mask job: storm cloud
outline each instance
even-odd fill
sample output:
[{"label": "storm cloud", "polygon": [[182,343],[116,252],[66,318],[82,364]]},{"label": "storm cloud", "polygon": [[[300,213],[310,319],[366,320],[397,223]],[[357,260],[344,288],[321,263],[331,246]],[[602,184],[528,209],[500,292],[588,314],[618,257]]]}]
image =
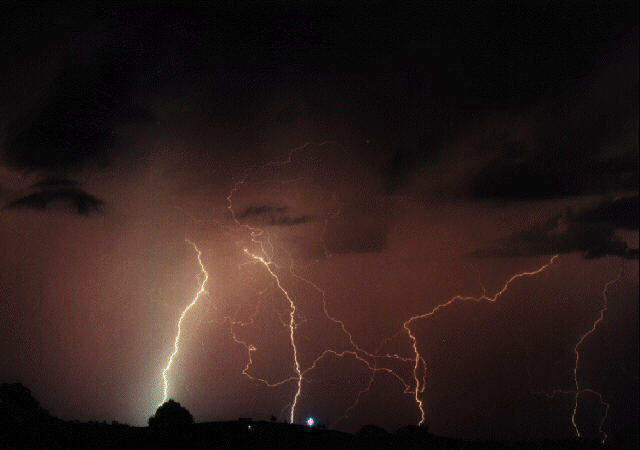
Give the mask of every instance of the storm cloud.
[{"label": "storm cloud", "polygon": [[58,76],[48,91],[30,111],[10,124],[6,145],[5,160],[8,165],[19,169],[40,170],[73,169],[85,166],[103,166],[109,163],[117,146],[116,124],[132,120],[149,119],[148,113],[131,101],[132,89],[127,59],[119,54],[97,54],[88,62],[64,71]]},{"label": "storm cloud", "polygon": [[269,205],[257,205],[255,206],[250,206],[243,210],[238,216],[240,218],[249,219],[254,225],[271,226],[292,226],[306,223],[318,220],[310,215],[291,215],[289,207]]},{"label": "storm cloud", "polygon": [[581,78],[573,87],[554,97],[542,97],[537,101],[523,108],[512,110],[517,118],[512,122],[505,118],[493,124],[496,129],[486,129],[486,137],[470,145],[493,156],[487,163],[476,169],[467,187],[467,196],[473,200],[522,201],[630,191],[637,189],[639,168],[638,155],[638,74],[637,43],[629,39],[626,46],[598,63],[597,69]]},{"label": "storm cloud", "polygon": [[528,257],[576,252],[582,253],[587,260],[607,256],[617,256],[624,259],[638,259],[638,249],[629,247],[623,239],[615,233],[617,229],[638,230],[638,196],[632,196],[601,203],[595,206],[576,213],[570,211],[563,215],[558,214],[543,222],[535,224],[527,230],[518,232],[505,239],[496,242],[494,246],[474,252],[473,256],[484,257]]},{"label": "storm cloud", "polygon": [[10,210],[29,209],[40,211],[44,211],[50,209],[70,209],[80,215],[88,215],[100,210],[105,202],[86,192],[79,187],[78,183],[72,180],[60,179],[48,179],[39,182],[34,185],[35,191],[27,195],[15,199],[9,202],[5,207]]}]

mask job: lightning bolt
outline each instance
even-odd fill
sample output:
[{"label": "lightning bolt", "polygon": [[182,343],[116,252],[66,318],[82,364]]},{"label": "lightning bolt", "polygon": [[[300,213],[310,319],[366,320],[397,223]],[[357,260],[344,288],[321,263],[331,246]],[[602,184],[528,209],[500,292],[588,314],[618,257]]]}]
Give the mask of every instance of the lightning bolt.
[{"label": "lightning bolt", "polygon": [[165,367],[162,371],[163,385],[163,397],[158,406],[162,405],[168,398],[169,385],[167,375],[179,350],[180,339],[182,330],[182,322],[189,311],[198,301],[205,291],[205,286],[209,278],[209,274],[206,270],[201,258],[202,253],[194,242],[187,239],[184,240],[193,247],[197,254],[197,258],[200,268],[201,273],[204,277],[200,284],[199,289],[192,300],[183,310],[179,318],[177,325],[177,332],[174,340],[173,351],[169,357]]},{"label": "lightning bolt", "polygon": [[289,293],[283,286],[278,275],[272,270],[272,261],[268,261],[263,257],[252,253],[246,248],[242,250],[252,258],[262,264],[267,270],[276,283],[279,289],[288,301],[290,309],[289,318],[289,335],[291,347],[293,352],[294,368],[296,375],[297,387],[290,410],[290,423],[294,423],[296,405],[301,394],[302,384],[302,374],[298,357],[298,352],[295,340],[294,332],[296,327],[295,317],[296,311],[296,306]]},{"label": "lightning bolt", "polygon": [[605,412],[599,427],[599,432],[602,438],[602,444],[607,440],[607,434],[602,430],[605,423],[610,405],[604,400],[603,396],[600,392],[590,389],[581,390],[578,373],[580,358],[580,348],[586,339],[594,333],[599,325],[604,319],[608,306],[608,297],[607,293],[609,288],[614,284],[620,281],[624,272],[624,266],[622,266],[619,271],[616,278],[606,282],[602,291],[602,297],[603,301],[602,306],[597,317],[589,330],[582,334],[574,347],[575,362],[573,372],[573,379],[575,387],[574,407],[572,412],[571,421],[577,436],[581,438],[581,433],[576,422],[576,417],[579,404],[579,399],[581,392],[589,392],[599,397],[600,402],[605,408]]},{"label": "lightning bolt", "polygon": [[[246,229],[249,233],[251,242],[259,246],[261,255],[252,253],[245,247],[243,252],[257,262],[263,265],[274,280],[277,286],[289,303],[289,339],[293,354],[295,377],[285,379],[275,383],[271,383],[264,379],[250,375],[248,371],[252,363],[252,353],[257,350],[255,346],[237,338],[233,330],[234,321],[231,321],[232,327],[232,337],[234,341],[244,346],[248,355],[248,361],[242,373],[251,379],[261,382],[269,387],[279,386],[292,380],[296,380],[296,389],[291,404],[289,415],[289,423],[294,423],[296,406],[301,395],[303,375],[298,356],[298,351],[295,338],[296,316],[297,309],[294,301],[287,290],[283,285],[278,275],[272,267],[276,265],[268,255],[273,253],[274,247],[269,235],[263,229],[239,222],[233,207],[233,196],[247,181],[252,171],[263,168],[283,166],[291,163],[294,154],[312,145],[323,146],[333,142],[327,141],[318,144],[309,142],[292,149],[285,160],[268,162],[260,166],[255,166],[249,169],[245,175],[234,185],[226,197],[228,210],[235,224],[239,227]],[[267,246],[271,251],[267,251]]]},{"label": "lightning bolt", "polygon": [[[331,349],[327,349],[314,359],[309,368],[303,371],[303,377],[309,371],[316,367],[318,362],[326,356],[332,354],[337,358],[341,358],[348,355],[352,356],[364,364],[371,374],[368,384],[357,393],[353,402],[338,419],[335,423],[336,424],[347,418],[349,414],[357,405],[362,395],[371,389],[376,374],[381,372],[391,375],[401,383],[404,388],[404,393],[407,394],[411,393],[411,387],[401,376],[391,369],[384,367],[378,367],[378,359],[391,359],[403,362],[412,362],[412,359],[395,354],[380,354],[381,344],[375,353],[369,352],[356,343],[352,333],[347,328],[344,322],[331,314],[328,309],[326,301],[326,292],[322,289],[314,282],[303,277],[295,272],[293,259],[290,258],[291,261],[289,271],[292,276],[315,289],[321,296],[321,303],[324,316],[330,321],[338,326],[347,338],[352,351],[338,351]],[[326,245],[324,245],[325,256],[329,256]],[[369,360],[365,359],[362,355],[371,359]],[[326,226],[327,221],[325,221],[325,230]]]},{"label": "lightning bolt", "polygon": [[624,265],[622,265],[617,275],[614,279],[608,281],[604,284],[602,292],[602,305],[596,318],[589,329],[580,336],[573,349],[574,354],[573,379],[575,390],[555,389],[549,393],[541,392],[534,392],[534,394],[541,394],[548,398],[553,398],[557,395],[569,395],[574,397],[571,419],[571,424],[577,437],[582,437],[582,434],[577,423],[576,418],[581,395],[588,393],[597,397],[601,405],[605,409],[603,415],[599,423],[598,431],[601,437],[601,441],[604,445],[608,437],[607,433],[604,430],[604,425],[607,419],[609,410],[611,405],[606,401],[602,393],[592,388],[582,388],[580,382],[578,374],[580,358],[580,348],[588,337],[593,334],[604,319],[608,306],[608,291],[610,287],[620,281],[624,274]]},{"label": "lightning bolt", "polygon": [[[427,319],[457,302],[495,302],[507,293],[513,283],[522,278],[534,277],[550,268],[559,256],[555,254],[544,264],[534,270],[517,273],[511,276],[493,296],[489,296],[483,286],[482,294],[476,297],[456,295],[437,305],[427,312],[414,315],[405,320],[398,332],[388,338],[383,339],[376,351],[370,351],[360,346],[344,322],[329,311],[326,293],[318,284],[300,275],[294,268],[294,258],[289,254],[289,268],[279,265],[275,258],[276,248],[267,230],[240,221],[234,210],[233,196],[250,181],[254,172],[270,167],[282,167],[292,163],[294,154],[310,146],[322,146],[333,142],[329,141],[320,143],[306,143],[289,151],[288,156],[282,160],[269,162],[249,168],[241,178],[233,184],[226,198],[228,211],[235,226],[247,232],[249,238],[237,243],[249,261],[241,264],[255,264],[263,266],[288,304],[288,320],[283,319],[283,325],[287,330],[293,358],[293,374],[278,381],[272,381],[249,373],[253,363],[253,354],[258,351],[256,345],[239,337],[236,332],[236,327],[245,327],[252,324],[259,311],[260,301],[247,321],[241,321],[226,317],[233,341],[242,346],[247,352],[247,362],[241,373],[248,378],[271,388],[295,383],[293,398],[283,409],[289,408],[288,417],[290,423],[295,423],[296,407],[301,402],[303,382],[311,382],[306,378],[322,360],[331,357],[336,359],[353,358],[371,373],[368,383],[357,392],[353,401],[338,421],[344,420],[357,405],[363,395],[371,389],[376,375],[387,374],[399,382],[403,389],[403,393],[411,396],[419,412],[418,425],[424,425],[426,418],[423,396],[427,385],[427,363],[420,352],[415,326],[418,321]],[[286,280],[299,280],[320,294],[322,312],[327,320],[337,327],[345,338],[345,344],[348,348],[327,348],[319,353],[308,367],[303,368],[300,362],[300,352],[296,341],[297,329],[304,321],[289,288],[285,287],[283,280],[286,272]],[[581,336],[574,349],[575,354],[574,377],[575,390],[553,392],[575,395],[575,404],[572,416],[572,423],[579,437],[580,433],[575,420],[580,395],[588,393],[597,396],[606,411],[599,428],[605,441],[607,436],[602,429],[610,406],[601,394],[595,390],[581,388],[578,378],[578,370],[581,345],[596,329],[604,317],[607,306],[607,289],[620,279],[620,275],[607,283],[603,290],[603,306],[591,329]],[[204,278],[194,299],[183,311],[178,322],[178,330],[174,343],[174,349],[162,373],[164,381],[164,402],[167,398],[168,389],[167,374],[178,351],[183,319],[204,292],[208,276],[201,259],[201,253],[193,242],[187,241],[195,248]],[[405,334],[410,342],[411,357],[395,353],[381,352],[382,346]],[[340,209],[326,216],[322,233],[325,258],[331,257],[325,238],[329,219],[341,213]],[[404,376],[385,365],[385,361],[395,361],[407,369]],[[296,182],[303,178],[280,180],[282,184]]]},{"label": "lightning bolt", "polygon": [[[451,298],[447,301],[436,306],[430,312],[412,316],[403,323],[403,328],[411,341],[413,351],[415,356],[414,360],[413,375],[415,386],[413,391],[414,399],[418,407],[420,413],[419,426],[423,425],[426,419],[423,401],[420,395],[424,392],[426,384],[426,363],[419,351],[416,337],[409,326],[416,321],[425,319],[433,316],[441,310],[446,308],[454,303],[458,301],[470,301],[479,302],[484,301],[491,302],[495,302],[503,295],[507,292],[512,283],[521,278],[536,276],[549,268],[559,256],[554,254],[549,261],[536,270],[517,273],[507,280],[503,286],[494,296],[490,297],[485,294],[478,297],[468,297],[457,295]],[[422,377],[418,377],[419,368],[422,367]]]},{"label": "lightning bolt", "polygon": [[[259,307],[262,302],[258,302],[254,310],[247,321],[235,320],[227,316],[225,320],[229,322],[230,326],[231,339],[238,344],[244,347],[247,352],[247,362],[241,373],[248,378],[254,381],[259,382],[268,387],[277,387],[296,379],[296,377],[292,377],[286,378],[277,382],[270,382],[264,378],[258,377],[249,373],[250,368],[253,364],[252,354],[257,351],[257,347],[254,345],[238,337],[235,330],[235,326],[246,327],[254,323],[256,317],[259,311]],[[258,294],[261,295],[268,290],[266,288]]]},{"label": "lightning bolt", "polygon": [[[307,284],[320,293],[323,313],[328,320],[338,326],[347,339],[351,350],[343,350],[327,349],[315,358],[309,367],[301,369],[295,337],[296,319],[296,305],[274,268],[278,268],[271,256],[274,252],[274,246],[266,230],[239,221],[233,207],[233,195],[247,183],[252,172],[263,168],[284,166],[292,162],[294,153],[314,144],[308,143],[291,150],[285,160],[274,161],[250,168],[241,179],[234,184],[227,196],[227,208],[235,224],[249,232],[250,240],[260,248],[259,253],[252,253],[245,246],[242,251],[256,262],[262,264],[276,283],[279,289],[289,303],[289,339],[293,354],[295,375],[276,382],[270,382],[262,378],[249,374],[249,369],[253,362],[252,355],[257,349],[254,345],[237,338],[232,326],[239,322],[230,320],[233,340],[242,346],[247,350],[248,361],[242,373],[251,379],[262,383],[269,387],[276,387],[292,381],[296,381],[296,389],[289,413],[289,422],[294,423],[296,406],[300,397],[304,376],[316,367],[319,361],[329,355],[339,358],[350,356],[356,358],[370,371],[372,376],[366,388],[358,392],[354,401],[339,420],[345,417],[357,404],[361,396],[372,386],[374,375],[381,372],[392,375],[404,386],[404,393],[411,394],[420,412],[419,426],[425,422],[424,404],[421,396],[426,386],[426,363],[419,351],[417,339],[411,328],[412,322],[429,317],[456,301],[485,301],[494,302],[507,291],[510,285],[516,280],[523,277],[534,276],[547,269],[558,256],[553,256],[548,263],[534,271],[519,273],[511,277],[493,297],[488,297],[485,292],[479,297],[470,297],[456,296],[427,313],[410,317],[403,324],[401,332],[405,331],[411,341],[414,357],[409,357],[387,353],[371,352],[361,347],[355,340],[353,335],[347,328],[344,322],[331,314],[327,307],[325,291],[315,283],[296,273],[293,267],[293,258],[289,257],[291,262],[289,272],[296,279]],[[413,387],[401,376],[391,369],[379,366],[377,361],[385,358],[411,364],[413,371]],[[326,257],[330,256],[323,238],[323,243]],[[324,223],[323,236],[326,232],[328,218]],[[331,142],[324,142],[316,145],[321,146]]]}]

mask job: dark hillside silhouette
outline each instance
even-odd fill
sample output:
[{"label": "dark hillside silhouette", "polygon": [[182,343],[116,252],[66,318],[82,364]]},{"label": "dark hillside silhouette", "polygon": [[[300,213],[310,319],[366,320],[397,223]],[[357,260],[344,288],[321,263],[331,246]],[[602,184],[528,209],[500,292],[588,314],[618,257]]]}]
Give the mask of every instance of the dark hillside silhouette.
[{"label": "dark hillside silhouette", "polygon": [[29,389],[25,387],[20,383],[2,383],[0,386],[0,416],[5,420],[19,421],[20,420],[31,420],[37,418],[43,418],[49,414],[42,409],[38,403],[33,397]]},{"label": "dark hillside silhouette", "polygon": [[41,408],[28,389],[19,383],[11,384],[0,384],[0,449],[69,448],[77,449],[116,448],[166,448],[301,449],[422,449],[426,448],[487,449],[515,448],[520,449],[616,449],[637,448],[637,435],[612,436],[607,444],[603,446],[597,441],[582,439],[573,439],[518,442],[472,441],[441,437],[429,433],[427,427],[406,426],[391,434],[376,425],[364,425],[357,435],[302,425],[294,425],[265,420],[255,421],[249,418],[245,418],[230,422],[194,423],[192,415],[177,402],[170,400],[163,404],[149,420],[149,427],[133,427],[112,421],[81,423],[77,421],[66,422],[51,416]]},{"label": "dark hillside silhouette", "polygon": [[1,383],[0,388],[0,448],[18,447],[20,443],[31,443],[36,435],[46,436],[49,429],[63,422],[50,416],[48,412],[41,408],[37,401],[32,396],[30,390],[19,383]]},{"label": "dark hillside silhouette", "polygon": [[384,437],[384,438],[388,437],[389,433],[384,429],[380,427],[373,425],[364,425],[357,434],[361,437],[372,438],[379,438]]}]

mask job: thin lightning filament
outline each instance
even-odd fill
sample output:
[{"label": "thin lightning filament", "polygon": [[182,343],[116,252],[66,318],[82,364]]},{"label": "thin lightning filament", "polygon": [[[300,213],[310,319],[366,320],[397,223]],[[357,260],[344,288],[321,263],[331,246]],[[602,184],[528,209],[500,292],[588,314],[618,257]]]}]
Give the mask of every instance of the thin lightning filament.
[{"label": "thin lightning filament", "polygon": [[297,377],[297,389],[295,393],[290,411],[290,423],[293,423],[295,418],[295,410],[299,396],[300,398],[302,383],[302,373],[298,358],[298,353],[295,341],[294,332],[296,326],[295,321],[296,306],[286,289],[282,285],[278,276],[273,270],[271,266],[272,262],[267,260],[261,256],[250,253],[247,249],[243,249],[245,253],[255,260],[263,264],[276,283],[281,292],[282,292],[289,303],[290,307],[289,319],[289,336],[294,358],[294,367]]},{"label": "thin lightning filament", "polygon": [[[473,301],[478,302],[482,301],[495,302],[500,297],[506,293],[513,282],[519,278],[535,276],[549,268],[554,262],[559,255],[554,255],[547,263],[535,270],[518,273],[509,278],[503,286],[493,297],[489,297],[485,294],[479,297],[465,297],[458,295],[453,297],[447,301],[434,307],[431,311],[423,314],[412,316],[404,322],[403,327],[412,342],[412,347],[415,355],[413,371],[413,375],[415,386],[413,394],[416,403],[420,413],[419,426],[423,425],[426,419],[423,401],[420,394],[424,392],[425,387],[426,369],[426,363],[419,351],[416,337],[410,327],[413,322],[433,316],[439,311],[449,306],[457,301]],[[422,378],[418,374],[420,365],[424,368]]]},{"label": "thin lightning filament", "polygon": [[[573,379],[575,387],[575,398],[571,421],[577,436],[581,438],[581,433],[576,421],[576,417],[579,404],[579,398],[581,393],[581,389],[578,375],[578,371],[580,358],[580,348],[585,340],[596,331],[597,327],[604,319],[608,306],[608,289],[614,284],[621,280],[623,273],[623,268],[621,268],[616,278],[609,281],[603,286],[602,296],[603,302],[597,318],[594,321],[590,329],[581,336],[574,347],[575,361],[573,372]],[[601,404],[605,406],[605,413],[598,428],[602,438],[602,444],[607,440],[607,434],[603,430],[603,426],[607,416],[610,405],[604,400],[603,396],[600,392],[593,390],[582,390],[590,392],[598,396]]]}]

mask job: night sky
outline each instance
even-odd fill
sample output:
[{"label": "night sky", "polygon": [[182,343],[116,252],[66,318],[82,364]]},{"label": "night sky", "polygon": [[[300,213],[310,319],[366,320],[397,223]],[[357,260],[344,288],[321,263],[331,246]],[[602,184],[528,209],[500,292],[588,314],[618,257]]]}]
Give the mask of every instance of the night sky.
[{"label": "night sky", "polygon": [[[353,432],[370,423],[391,430],[421,421],[420,402],[431,432],[463,438],[551,438],[575,436],[602,437],[598,424],[610,436],[638,431],[638,2],[535,1],[531,2],[220,2],[214,6],[178,7],[167,2],[112,6],[90,2],[76,7],[2,2],[0,23],[0,382],[23,382],[46,409],[60,418],[145,424],[163,398],[162,372],[172,351],[180,316],[204,281],[193,242],[209,275],[205,290],[181,322],[180,347],[167,374],[169,396],[188,408],[197,421],[231,420],[240,416],[288,421],[295,399],[294,422],[301,423],[310,415],[329,427]],[[430,316],[407,322],[411,317],[426,314],[457,295],[476,298],[451,302]],[[503,294],[491,301],[514,274],[538,271],[512,280]],[[302,374],[298,398],[296,361]]]}]

